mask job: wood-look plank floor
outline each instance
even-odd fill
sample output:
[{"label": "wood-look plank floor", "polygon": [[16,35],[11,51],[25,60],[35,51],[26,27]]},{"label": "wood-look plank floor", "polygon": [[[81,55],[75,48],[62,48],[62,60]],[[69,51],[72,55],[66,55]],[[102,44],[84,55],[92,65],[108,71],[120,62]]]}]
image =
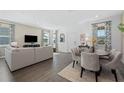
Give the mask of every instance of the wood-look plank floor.
[{"label": "wood-look plank floor", "polygon": [[57,74],[59,72],[72,62],[71,55],[67,53],[66,54],[64,53],[54,53],[54,55],[53,59],[51,59],[41,62],[38,63],[27,67],[21,69],[13,72],[10,72],[8,67],[4,59],[0,59],[0,81],[7,82],[14,82],[12,81],[21,82],[69,82],[69,81],[61,77]]}]

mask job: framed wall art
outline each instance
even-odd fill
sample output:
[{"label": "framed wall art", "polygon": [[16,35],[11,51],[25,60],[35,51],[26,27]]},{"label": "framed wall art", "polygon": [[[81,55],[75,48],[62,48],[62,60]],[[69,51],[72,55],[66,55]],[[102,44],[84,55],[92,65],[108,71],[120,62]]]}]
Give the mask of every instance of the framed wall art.
[{"label": "framed wall art", "polygon": [[60,35],[60,40],[61,44],[63,42],[65,42],[65,35],[66,34],[62,33]]}]

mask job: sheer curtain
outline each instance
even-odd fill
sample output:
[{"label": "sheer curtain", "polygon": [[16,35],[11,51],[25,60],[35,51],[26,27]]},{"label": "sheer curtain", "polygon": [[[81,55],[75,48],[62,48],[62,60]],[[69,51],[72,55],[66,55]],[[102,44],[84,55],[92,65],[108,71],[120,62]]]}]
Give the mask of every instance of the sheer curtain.
[{"label": "sheer curtain", "polygon": [[112,47],[111,44],[111,21],[107,21],[106,24],[106,50],[109,51],[110,51]]},{"label": "sheer curtain", "polygon": [[11,40],[9,41],[14,42],[15,40],[15,25],[13,24],[10,25],[11,36]]}]

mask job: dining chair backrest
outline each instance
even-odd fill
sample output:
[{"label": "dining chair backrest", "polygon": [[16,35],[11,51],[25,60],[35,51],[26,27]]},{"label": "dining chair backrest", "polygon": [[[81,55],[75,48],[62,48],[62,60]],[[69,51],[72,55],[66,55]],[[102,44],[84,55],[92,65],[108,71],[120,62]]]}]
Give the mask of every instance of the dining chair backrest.
[{"label": "dining chair backrest", "polygon": [[122,57],[122,53],[121,52],[116,50],[116,51],[113,52],[114,57],[113,58],[110,62],[105,65],[109,67],[112,69],[114,69],[118,68],[118,67],[120,64]]},{"label": "dining chair backrest", "polygon": [[110,52],[110,54],[113,54],[114,56],[114,54],[117,50],[116,49],[112,49]]},{"label": "dining chair backrest", "polygon": [[76,56],[80,56],[80,52],[81,53],[79,49],[80,48],[75,47],[74,50],[74,52]]},{"label": "dining chair backrest", "polygon": [[86,47],[84,47],[80,49],[82,50],[80,51],[84,52],[88,52],[90,50]]},{"label": "dining chair backrest", "polygon": [[99,60],[99,56],[98,55],[94,53],[90,53],[82,52],[81,55],[81,66],[86,69],[92,71],[99,71],[100,67]]},{"label": "dining chair backrest", "polygon": [[116,49],[112,49],[110,52],[109,57],[110,62],[114,57],[116,53],[117,50]]},{"label": "dining chair backrest", "polygon": [[72,59],[75,60],[75,56],[74,49],[71,49]]},{"label": "dining chair backrest", "polygon": [[80,56],[80,52],[78,48],[73,48],[72,50],[71,48],[72,58],[75,59],[79,56]]}]

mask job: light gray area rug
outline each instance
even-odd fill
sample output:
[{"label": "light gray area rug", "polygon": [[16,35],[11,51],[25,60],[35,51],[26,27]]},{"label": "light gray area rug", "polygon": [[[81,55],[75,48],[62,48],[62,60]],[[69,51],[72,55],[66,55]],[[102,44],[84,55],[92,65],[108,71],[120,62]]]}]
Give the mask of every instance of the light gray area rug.
[{"label": "light gray area rug", "polygon": [[[88,71],[85,70],[83,73],[83,75],[81,79],[80,76],[80,64],[76,64],[74,68],[72,68],[72,63],[70,64],[57,74],[64,78],[70,81],[75,82],[95,82],[95,73]],[[103,66],[101,74],[100,75],[99,77],[98,75],[98,82],[115,82],[115,80],[114,76],[109,69],[108,69],[104,67]],[[124,82],[124,80],[122,76],[117,72],[118,81],[123,82]]]}]

